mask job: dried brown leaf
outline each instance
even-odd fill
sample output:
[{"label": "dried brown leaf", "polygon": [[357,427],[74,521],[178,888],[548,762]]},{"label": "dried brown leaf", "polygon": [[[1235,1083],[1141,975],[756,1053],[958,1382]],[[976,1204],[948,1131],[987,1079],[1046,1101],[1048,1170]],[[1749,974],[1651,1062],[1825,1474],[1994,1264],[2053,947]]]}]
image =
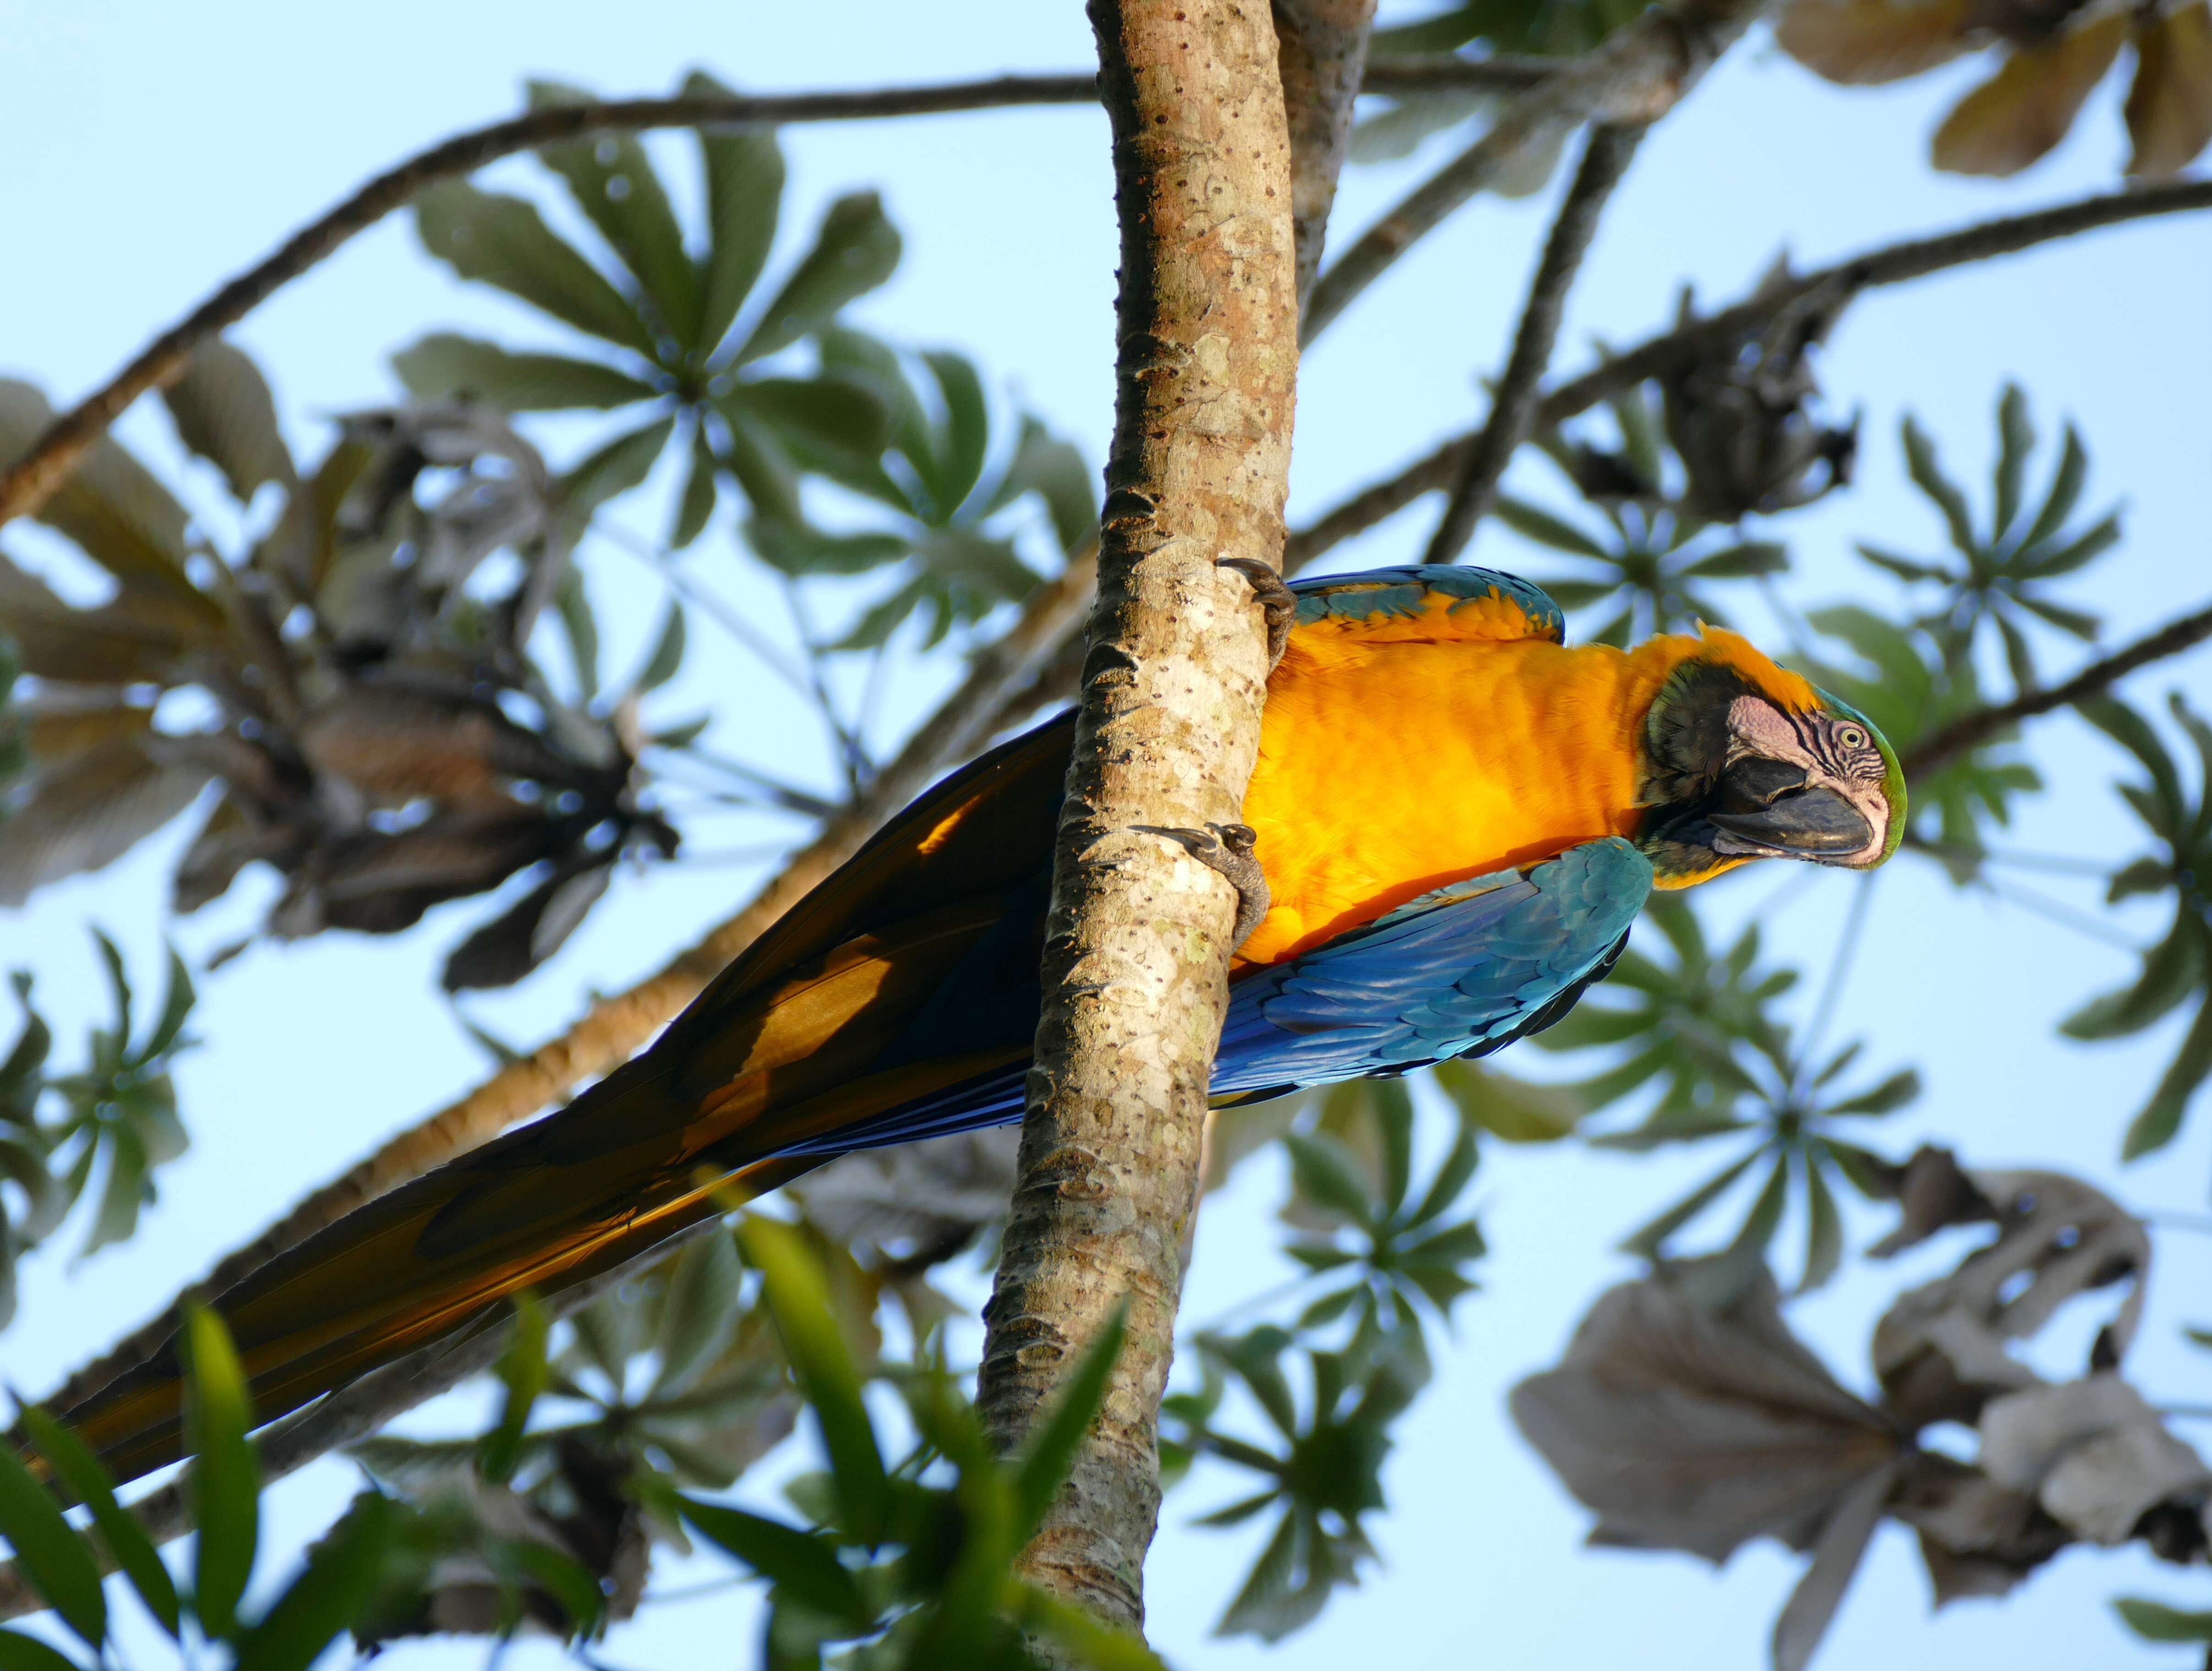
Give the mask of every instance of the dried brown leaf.
[{"label": "dried brown leaf", "polygon": [[2071,1534],[2043,1510],[2032,1494],[1997,1484],[1979,1469],[1934,1452],[1916,1452],[1888,1510],[1894,1517],[1915,1528],[1939,1606],[1969,1596],[2001,1596],[2073,1540]]},{"label": "dried brown leaf", "polygon": [[241,350],[218,338],[204,343],[193,351],[182,375],[161,392],[184,445],[217,466],[237,499],[249,501],[258,488],[269,482],[289,483],[294,479],[294,465],[278,428],[273,397],[258,367]]},{"label": "dried brown leaf", "polygon": [[[1951,1215],[1927,1212],[1902,1243],[1894,1235],[1881,1246],[1892,1252],[1948,1224],[1978,1222],[1996,1217],[1999,1239],[1969,1255],[1952,1274],[1902,1294],[1877,1325],[1872,1352],[1890,1407],[1913,1427],[1947,1419],[1972,1422],[1990,1396],[2038,1384],[2038,1376],[2008,1352],[2007,1342],[2032,1336],[2070,1298],[2131,1278],[2136,1279],[2112,1323],[2100,1334],[2099,1349],[2114,1363],[2125,1352],[2139,1321],[2151,1248],[2143,1224],[2100,1192],[2063,1174],[1974,1170],[1942,1184],[1954,1206]],[[1906,1200],[1912,1199],[1911,1170],[1932,1178],[1951,1163],[1941,1151],[1923,1151],[1907,1171]]]},{"label": "dried brown leaf", "polygon": [[0,906],[21,905],[37,888],[73,874],[105,866],[187,807],[207,781],[205,771],[157,759],[150,732],[141,738],[123,738],[65,755],[51,764],[37,764],[0,809]]},{"label": "dried brown leaf", "polygon": [[2111,1547],[2129,1540],[2147,1512],[2163,1503],[2182,1500],[2201,1508],[2212,1474],[2195,1450],[2169,1433],[2156,1412],[2117,1373],[2107,1371],[2057,1386],[2039,1386],[1991,1401],[1982,1413],[1980,1465],[1996,1483],[2033,1494],[2050,1516],[2084,1539]]},{"label": "dried brown leaf", "polygon": [[1798,1550],[1811,1547],[1845,1504],[1888,1472],[1904,1442],[1888,1418],[1842,1387],[1782,1322],[1773,1279],[1763,1273],[1742,1297],[1720,1310],[1701,1307],[1683,1291],[1692,1264],[1609,1290],[1586,1316],[1559,1367],[1520,1382],[1510,1401],[1515,1422],[1578,1499],[1600,1515],[1593,1542],[1684,1550],[1718,1562],[1750,1538],[1770,1535]]},{"label": "dried brown leaf", "polygon": [[2138,15],[2133,33],[2138,63],[2125,107],[2125,120],[2134,147],[2126,172],[2133,177],[2158,178],[2178,173],[2212,143],[2212,5],[2199,0],[2172,10]]},{"label": "dried brown leaf", "polygon": [[1968,51],[1968,0],[1927,0],[1926,3],[1898,3],[1898,0],[1796,0],[1782,11],[1775,24],[1776,42],[1791,56],[1829,81],[1847,84],[1877,84],[1922,74]]},{"label": "dried brown leaf", "polygon": [[103,607],[80,610],[64,602],[40,580],[0,556],[0,629],[15,643],[27,671],[40,678],[90,684],[163,683],[175,678],[185,658],[194,650],[221,641],[223,623],[204,609],[167,592],[125,592]]},{"label": "dried brown leaf", "polygon": [[390,682],[356,684],[301,720],[296,738],[302,755],[316,771],[343,780],[370,795],[403,801],[422,796],[450,801],[506,799],[505,782],[512,779],[568,783],[581,775],[535,733],[518,725],[492,703]]},{"label": "dried brown leaf", "polygon": [[2083,21],[2047,45],[2012,51],[1995,76],[1964,97],[1940,126],[1931,145],[1935,167],[1953,173],[1998,176],[2012,175],[2039,160],[2063,139],[2091,90],[2110,69],[2130,31],[2126,15],[2109,12]]}]

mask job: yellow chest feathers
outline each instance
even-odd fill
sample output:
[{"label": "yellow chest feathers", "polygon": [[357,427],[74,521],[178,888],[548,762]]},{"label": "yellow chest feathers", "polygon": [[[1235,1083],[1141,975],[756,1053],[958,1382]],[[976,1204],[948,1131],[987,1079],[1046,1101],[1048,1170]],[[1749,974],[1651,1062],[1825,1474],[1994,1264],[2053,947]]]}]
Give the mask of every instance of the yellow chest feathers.
[{"label": "yellow chest feathers", "polygon": [[1243,808],[1273,890],[1273,909],[1240,951],[1240,963],[1277,962],[1457,878],[1538,860],[1581,842],[1637,829],[1635,735],[1673,659],[1601,645],[1564,647],[1542,640],[1370,641],[1299,633],[1271,681],[1259,757]]}]

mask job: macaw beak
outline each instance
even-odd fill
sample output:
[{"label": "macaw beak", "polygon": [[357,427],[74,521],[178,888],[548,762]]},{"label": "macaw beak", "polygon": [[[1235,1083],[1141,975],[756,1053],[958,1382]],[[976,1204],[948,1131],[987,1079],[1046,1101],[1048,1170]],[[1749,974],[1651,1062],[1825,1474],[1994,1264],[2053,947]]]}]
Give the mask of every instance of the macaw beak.
[{"label": "macaw beak", "polygon": [[1834,790],[1808,783],[1802,768],[1788,763],[1751,756],[1733,764],[1723,775],[1717,806],[1705,816],[1715,828],[1762,852],[1813,856],[1854,853],[1867,848],[1875,838],[1872,826],[1863,814]]}]

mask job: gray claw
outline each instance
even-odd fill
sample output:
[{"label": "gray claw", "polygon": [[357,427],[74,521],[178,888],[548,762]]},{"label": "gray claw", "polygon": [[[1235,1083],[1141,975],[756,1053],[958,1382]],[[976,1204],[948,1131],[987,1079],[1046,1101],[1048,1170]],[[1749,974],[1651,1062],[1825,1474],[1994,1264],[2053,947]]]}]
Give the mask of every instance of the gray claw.
[{"label": "gray claw", "polygon": [[1205,829],[1147,826],[1133,826],[1137,829],[1176,841],[1194,858],[1228,879],[1238,892],[1238,911],[1232,930],[1231,952],[1240,947],[1268,914],[1272,897],[1263,868],[1254,854],[1257,833],[1243,823],[1211,823]]},{"label": "gray claw", "polygon": [[1264,615],[1268,637],[1270,671],[1281,659],[1296,619],[1298,599],[1275,569],[1256,558],[1218,558],[1216,566],[1235,571],[1246,578]]}]

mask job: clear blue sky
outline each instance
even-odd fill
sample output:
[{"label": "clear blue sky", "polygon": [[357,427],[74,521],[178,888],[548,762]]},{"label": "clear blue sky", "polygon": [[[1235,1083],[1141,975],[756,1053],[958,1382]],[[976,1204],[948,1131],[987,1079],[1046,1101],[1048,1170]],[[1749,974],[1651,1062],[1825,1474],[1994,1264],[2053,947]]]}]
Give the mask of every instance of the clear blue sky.
[{"label": "clear blue sky", "polygon": [[[587,6],[393,0],[371,15],[233,0],[206,7],[0,0],[0,368],[73,398],[220,281],[375,169],[434,137],[513,109],[526,75],[640,92],[668,87],[693,63],[758,89],[902,82],[1083,64],[1091,42],[1074,3]],[[1553,1358],[1592,1294],[1629,1272],[1610,1243],[1717,1161],[1705,1155],[1631,1164],[1575,1151],[1491,1152],[1479,1188],[1494,1252],[1437,1385],[1404,1430],[1376,1534],[1386,1564],[1268,1665],[1755,1667],[1795,1563],[1761,1546],[1717,1575],[1685,1558],[1580,1553],[1586,1519],[1510,1431],[1503,1391]],[[2166,221],[1872,297],[1855,307],[1820,366],[1832,404],[1867,414],[1861,487],[1788,524],[1809,599],[1889,599],[1886,584],[1848,557],[1851,538],[1928,548],[1934,519],[1901,480],[1894,426],[1913,406],[1963,468],[1986,470],[1991,402],[2007,375],[2029,386],[2047,434],[2071,413],[2094,448],[2093,501],[2125,500],[2130,540],[2087,601],[2124,635],[2199,596],[2212,501],[2204,391],[2212,387],[2212,225]],[[335,938],[249,956],[210,981],[182,1089],[196,1143],[135,1243],[72,1270],[57,1251],[31,1262],[21,1319],[0,1341],[6,1380],[33,1390],[101,1346],[299,1193],[478,1077],[483,1065],[429,988],[467,908],[396,944]],[[2121,159],[2113,90],[2100,90],[2065,149],[2021,180],[1997,185],[1932,176],[1924,137],[1971,70],[1872,94],[1832,90],[1753,39],[1647,143],[1596,246],[1561,341],[1568,365],[1671,318],[1679,282],[1732,298],[1784,246],[1806,262],[2110,184]],[[1882,1063],[1918,1061],[1930,1092],[1881,1136],[1899,1153],[1923,1135],[1955,1141],[1972,1161],[2075,1168],[2142,1206],[2200,1207],[2212,1158],[2212,1113],[2154,1165],[2117,1169],[2117,1133],[2172,1039],[2090,1050],[2056,1042],[2050,1024],[2126,969],[2124,954],[1902,862],[1882,877],[1840,1018]],[[789,133],[796,219],[842,188],[877,183],[908,238],[905,265],[863,315],[896,338],[973,350],[994,383],[1102,455],[1109,425],[1113,232],[1102,118],[1066,109]],[[1543,200],[1479,204],[1390,273],[1311,357],[1301,392],[1293,511],[1310,513],[1469,421],[1500,349],[1546,215]],[[1910,1540],[1885,1529],[1822,1656],[1826,1669],[2185,1662],[2129,1644],[2102,1603],[2124,1589],[2212,1602],[2212,1588],[2134,1556],[2071,1553],[2003,1604],[1963,1603],[1932,1622]],[[238,333],[273,371],[295,443],[319,447],[326,415],[392,394],[383,355],[427,327],[459,323],[527,343],[537,327],[430,265],[396,218],[276,298]],[[622,987],[750,890],[756,871],[700,868],[629,884],[529,987],[478,1012],[509,1038],[547,1036],[593,992]],[[98,1010],[84,922],[99,920],[151,971],[174,835],[0,921],[0,964],[33,963],[65,1039]],[[1229,1486],[1203,1475],[1170,1500],[1148,1577],[1155,1642],[1183,1668],[1260,1665],[1262,1650],[1206,1634],[1252,1552],[1252,1536],[1188,1528]],[[2055,787],[2026,813],[2018,844],[2054,853],[2126,854],[2134,839],[2106,787],[2119,762],[2074,720],[2053,720],[2035,738]],[[1277,1279],[1267,1219],[1281,1181],[1258,1168],[1203,1221],[1188,1315],[1201,1321]],[[2212,1267],[2212,1248],[2164,1235],[2137,1374],[2158,1397],[2203,1402],[2212,1361],[2172,1344]],[[702,637],[687,688],[727,703],[732,745],[818,776],[817,744],[769,685]],[[617,1667],[746,1661],[747,1605],[725,1598],[655,1610],[606,1645]],[[1791,1318],[1858,1385],[1870,1322],[1898,1286],[1940,1267],[1942,1253],[1897,1269],[1860,1265]],[[1817,972],[1832,951],[1849,883],[1829,876],[1772,914],[1777,952]],[[351,1487],[335,1461],[289,1482],[273,1498],[284,1534],[307,1535]],[[1339,227],[1356,228],[1438,157],[1351,176]],[[618,634],[644,639],[657,601],[609,556],[599,594]],[[260,884],[176,932],[196,957],[238,933],[268,896]],[[1336,556],[1338,567],[1409,560],[1427,526],[1411,516]],[[2212,702],[2212,659],[2137,680],[2146,701],[2177,684]],[[1723,919],[1762,908],[1774,890],[1765,878],[1728,884],[1712,902]],[[165,462],[175,454],[158,414],[137,410],[122,433]],[[1542,568],[1493,529],[1476,560]],[[479,1647],[403,1651],[473,1666]],[[1852,1217],[1855,1246],[1879,1233],[1880,1214]],[[656,142],[686,178],[683,142]],[[542,1645],[509,1664],[554,1664]]]}]

